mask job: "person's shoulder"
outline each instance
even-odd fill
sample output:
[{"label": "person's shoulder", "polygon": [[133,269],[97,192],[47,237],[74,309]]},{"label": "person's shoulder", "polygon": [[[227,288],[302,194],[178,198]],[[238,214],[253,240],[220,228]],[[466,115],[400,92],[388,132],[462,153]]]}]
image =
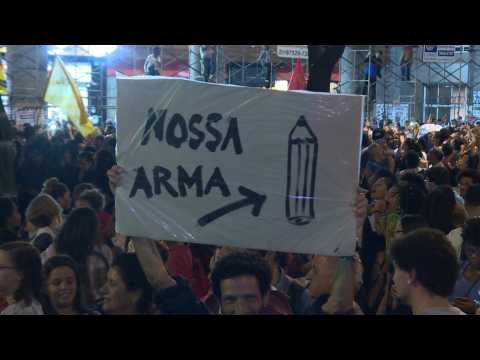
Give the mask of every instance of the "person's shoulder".
[{"label": "person's shoulder", "polygon": [[32,241],[32,245],[36,247],[40,252],[44,252],[51,245],[53,241],[53,236],[51,233],[47,232],[40,232]]},{"label": "person's shoulder", "polygon": [[26,305],[23,301],[12,304],[6,307],[0,314],[1,315],[44,315],[43,309],[40,303],[34,300],[30,305]]},{"label": "person's shoulder", "polygon": [[447,237],[454,237],[461,236],[461,234],[463,230],[463,228],[462,227],[458,227],[452,230],[448,233]]},{"label": "person's shoulder", "polygon": [[441,307],[431,308],[424,311],[421,315],[466,315],[465,313],[456,307],[452,306],[447,306],[449,307]]}]

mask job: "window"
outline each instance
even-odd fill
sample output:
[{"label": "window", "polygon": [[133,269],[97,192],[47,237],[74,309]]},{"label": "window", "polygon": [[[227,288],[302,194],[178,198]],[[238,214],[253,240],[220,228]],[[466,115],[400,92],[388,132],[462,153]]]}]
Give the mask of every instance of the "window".
[{"label": "window", "polygon": [[460,117],[465,118],[465,116],[467,93],[465,86],[456,86],[441,84],[436,84],[434,85],[425,86],[424,99],[424,121],[431,115],[434,119],[441,120],[441,119],[448,120],[458,119]]}]

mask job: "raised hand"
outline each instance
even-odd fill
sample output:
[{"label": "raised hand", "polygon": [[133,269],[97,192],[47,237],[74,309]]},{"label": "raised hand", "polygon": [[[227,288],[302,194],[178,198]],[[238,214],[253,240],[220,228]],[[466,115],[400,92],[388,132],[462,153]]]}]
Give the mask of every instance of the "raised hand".
[{"label": "raised hand", "polygon": [[109,183],[110,189],[114,194],[116,189],[119,185],[120,185],[122,173],[126,171],[121,167],[117,165],[114,165],[111,169],[107,171],[107,175],[109,179]]},{"label": "raised hand", "polygon": [[156,245],[156,240],[148,239],[147,238],[133,237],[132,240],[137,256],[144,272],[149,282],[155,290],[160,290],[175,286],[176,282],[169,274],[162,258]]}]

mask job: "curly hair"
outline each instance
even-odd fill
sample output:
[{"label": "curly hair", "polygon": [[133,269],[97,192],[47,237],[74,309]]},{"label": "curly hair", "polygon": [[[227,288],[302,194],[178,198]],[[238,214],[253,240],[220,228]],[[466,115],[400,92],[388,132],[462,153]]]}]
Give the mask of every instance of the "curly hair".
[{"label": "curly hair", "polygon": [[271,283],[271,271],[266,260],[258,255],[244,252],[234,252],[221,258],[216,264],[213,270],[211,278],[213,291],[217,298],[221,298],[221,284],[224,280],[246,275],[254,276],[257,280],[261,295],[264,296],[268,293]]}]

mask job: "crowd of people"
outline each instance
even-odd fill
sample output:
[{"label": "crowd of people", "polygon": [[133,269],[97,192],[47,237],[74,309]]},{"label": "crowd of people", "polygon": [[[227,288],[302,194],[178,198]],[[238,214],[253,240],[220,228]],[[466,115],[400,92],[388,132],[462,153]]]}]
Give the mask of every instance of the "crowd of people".
[{"label": "crowd of people", "polygon": [[469,125],[447,128],[419,137],[404,129],[389,125],[373,129],[366,125],[363,133],[359,190],[352,200],[352,210],[357,222],[356,253],[352,258],[275,252],[130,237],[115,232],[115,192],[122,179],[123,169],[116,165],[115,152],[116,140],[113,124],[101,129],[103,134],[84,138],[68,122],[53,132],[45,127],[15,124],[3,113],[0,119],[0,314],[92,315],[113,314],[283,315],[374,314],[476,314],[480,298],[480,159],[480,127]]}]

